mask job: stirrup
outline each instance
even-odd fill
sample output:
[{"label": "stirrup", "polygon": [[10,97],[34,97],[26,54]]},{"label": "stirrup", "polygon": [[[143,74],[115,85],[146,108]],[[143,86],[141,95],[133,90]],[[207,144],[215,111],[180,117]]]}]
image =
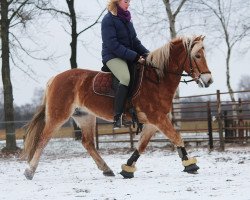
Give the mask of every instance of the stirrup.
[{"label": "stirrup", "polygon": [[120,117],[122,118],[121,122],[122,120],[122,126],[126,127],[130,127],[132,124],[132,122],[127,119],[126,114],[124,114]]},{"label": "stirrup", "polygon": [[122,124],[122,118],[121,120],[122,116],[118,117],[120,118],[116,117],[118,118],[114,117],[117,119],[114,119],[113,126],[114,131],[116,129],[117,129],[121,128]]}]

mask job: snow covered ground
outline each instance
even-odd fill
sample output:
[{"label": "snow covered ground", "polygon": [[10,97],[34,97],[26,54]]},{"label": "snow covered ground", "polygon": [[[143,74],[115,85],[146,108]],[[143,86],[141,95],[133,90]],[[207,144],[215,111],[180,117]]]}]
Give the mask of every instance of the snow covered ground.
[{"label": "snow covered ground", "polygon": [[[181,200],[204,200],[208,199],[229,200],[250,200],[250,147],[243,147],[227,148],[226,152],[222,152],[214,151],[210,153],[208,150],[200,148],[194,149],[188,149],[189,154],[197,157],[199,162],[199,174],[193,175],[182,172],[183,168],[179,159],[177,153],[165,148],[154,148],[150,147],[139,159],[137,165],[138,170],[135,174],[135,178],[131,179],[123,179],[119,174],[121,164],[125,163],[130,156],[132,152],[124,148],[117,149],[111,144],[106,144],[106,146],[101,146],[101,155],[117,175],[114,177],[104,177],[101,171],[98,170],[94,162],[89,156],[78,141],[71,139],[58,139],[50,142],[45,150],[34,178],[32,181],[26,180],[23,174],[27,164],[17,158],[0,158],[0,200],[45,200],[50,199],[57,200],[73,200],[77,199],[98,200]],[[0,142],[0,149],[5,144]]]}]

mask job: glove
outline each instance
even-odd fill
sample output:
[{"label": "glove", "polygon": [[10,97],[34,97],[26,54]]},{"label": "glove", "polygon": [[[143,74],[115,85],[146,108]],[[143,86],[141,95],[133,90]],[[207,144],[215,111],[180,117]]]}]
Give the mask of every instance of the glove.
[{"label": "glove", "polygon": [[149,56],[149,51],[148,53],[144,53],[142,56],[146,61],[148,54]]}]

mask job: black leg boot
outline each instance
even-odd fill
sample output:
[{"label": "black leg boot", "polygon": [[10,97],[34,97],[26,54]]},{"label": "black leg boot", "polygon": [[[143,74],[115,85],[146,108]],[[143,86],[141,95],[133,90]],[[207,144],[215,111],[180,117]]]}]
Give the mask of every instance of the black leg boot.
[{"label": "black leg boot", "polygon": [[126,101],[128,90],[128,86],[127,86],[120,84],[119,84],[117,88],[116,95],[115,93],[114,106],[114,129],[116,129],[121,128],[122,122],[121,116],[123,112],[125,103]]}]

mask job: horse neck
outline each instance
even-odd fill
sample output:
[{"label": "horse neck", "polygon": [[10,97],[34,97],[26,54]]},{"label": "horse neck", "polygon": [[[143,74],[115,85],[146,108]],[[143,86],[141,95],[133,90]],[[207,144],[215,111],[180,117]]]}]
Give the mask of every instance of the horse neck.
[{"label": "horse neck", "polygon": [[178,75],[183,73],[183,66],[186,59],[185,58],[186,55],[185,54],[186,50],[181,41],[179,41],[174,44],[173,43],[170,53],[170,57],[169,62],[166,67],[165,65],[164,74],[165,74],[163,78],[162,79],[160,86],[162,92],[166,94],[163,95],[168,96],[172,95],[171,96],[172,98],[174,97],[176,90],[180,82],[182,76]]},{"label": "horse neck", "polygon": [[178,86],[180,82],[181,77],[175,74],[167,73],[164,78],[162,78],[159,84],[159,92],[161,97],[162,95],[162,98],[167,100],[171,100],[173,99]]},{"label": "horse neck", "polygon": [[[146,78],[145,85],[145,90],[146,94],[148,92],[148,88],[152,88],[154,89],[149,91],[153,94],[151,96],[155,95],[160,98],[158,99],[162,107],[162,109],[166,110],[166,111],[170,109],[169,106],[173,104],[172,103],[176,90],[180,82],[181,78],[180,74],[184,71],[183,70],[182,68],[185,61],[185,53],[186,51],[184,46],[183,45],[182,41],[176,41],[172,44],[170,52],[169,59],[166,66],[164,66],[163,72],[164,76],[159,78],[160,79],[158,84],[154,85],[150,79]],[[151,80],[154,79],[156,73],[158,69],[156,69],[156,71],[148,69],[150,71],[146,71],[150,74]],[[172,73],[167,73],[170,72]]]}]

